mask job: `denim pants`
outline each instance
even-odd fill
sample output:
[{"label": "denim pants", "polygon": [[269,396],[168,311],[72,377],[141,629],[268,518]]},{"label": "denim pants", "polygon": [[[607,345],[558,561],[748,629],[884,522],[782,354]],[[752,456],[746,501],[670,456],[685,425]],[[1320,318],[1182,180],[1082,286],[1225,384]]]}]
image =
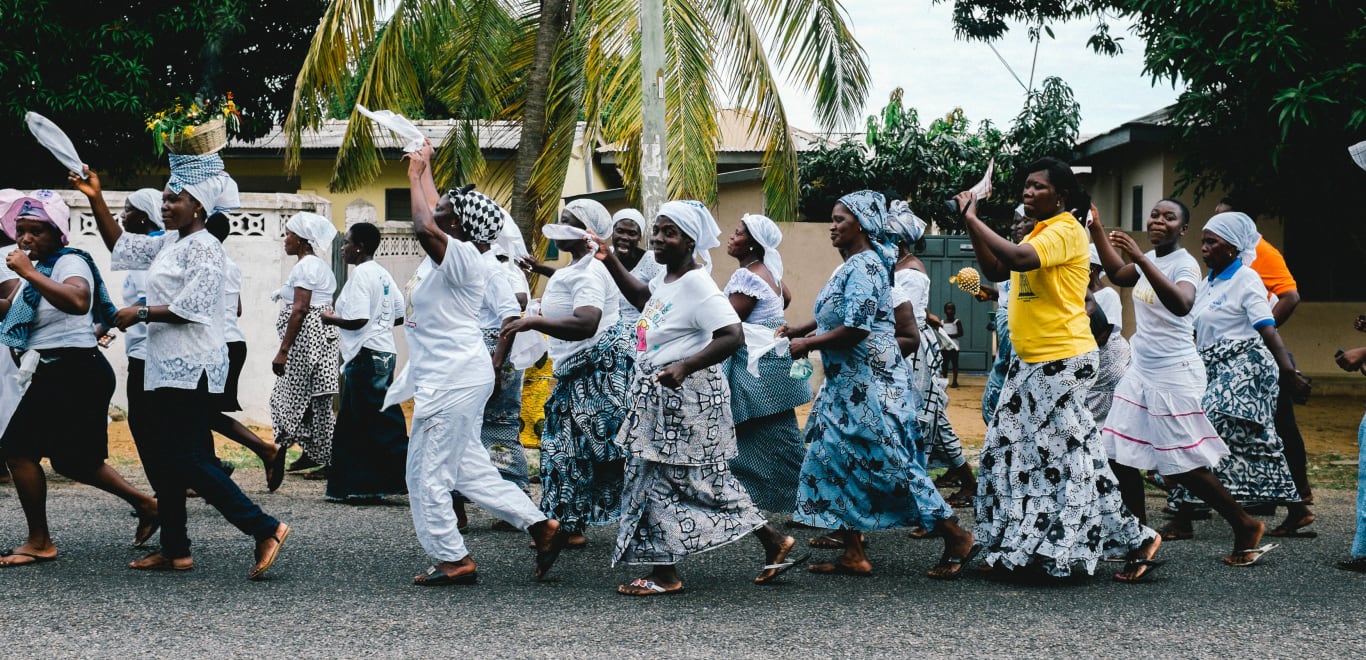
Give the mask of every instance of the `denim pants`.
[{"label": "denim pants", "polygon": [[1366,557],[1366,416],[1364,416],[1358,431],[1359,457],[1358,489],[1356,511],[1356,529],[1351,554],[1353,558]]},{"label": "denim pants", "polygon": [[190,542],[187,533],[186,489],[192,488],[227,520],[244,533],[259,541],[273,536],[280,522],[265,513],[243,493],[222,469],[214,451],[209,419],[217,412],[217,404],[208,390],[206,377],[201,379],[197,390],[161,388],[147,394],[146,406],[157,413],[151,421],[152,430],[143,459],[152,461],[146,472],[157,495],[161,533],[162,554],[169,558],[190,557]]}]

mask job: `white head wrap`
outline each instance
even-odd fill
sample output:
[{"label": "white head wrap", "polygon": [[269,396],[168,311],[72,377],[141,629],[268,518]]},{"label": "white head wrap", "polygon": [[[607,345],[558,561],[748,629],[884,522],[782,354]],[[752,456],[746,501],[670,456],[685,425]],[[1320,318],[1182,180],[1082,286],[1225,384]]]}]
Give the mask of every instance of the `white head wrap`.
[{"label": "white head wrap", "polygon": [[127,198],[127,203],[146,214],[150,220],[161,230],[165,229],[164,222],[161,215],[162,195],[161,191],[151,188],[142,188],[130,194]]},{"label": "white head wrap", "polygon": [[648,236],[646,236],[648,226],[643,215],[640,211],[633,208],[625,208],[616,212],[612,217],[612,224],[614,229],[616,224],[623,220],[628,220],[635,223],[642,236],[648,243]]},{"label": "white head wrap", "polygon": [[925,221],[912,212],[908,204],[905,200],[898,199],[890,201],[888,210],[894,217],[897,224],[894,228],[899,235],[901,242],[908,245],[915,243],[923,237],[926,226]]},{"label": "white head wrap", "polygon": [[523,235],[511,215],[503,210],[503,226],[497,238],[491,248],[495,253],[513,259],[518,259],[529,254]]},{"label": "white head wrap", "polygon": [[602,204],[596,201],[588,199],[580,199],[569,202],[563,209],[584,224],[586,228],[590,230],[605,241],[610,239],[613,227],[612,216]]},{"label": "white head wrap", "polygon": [[763,264],[769,271],[776,282],[780,284],[783,276],[783,261],[777,249],[783,238],[782,232],[773,220],[763,215],[755,214],[745,214],[742,218],[742,222],[755,242],[762,246],[764,250]]},{"label": "white head wrap", "polygon": [[694,257],[699,259],[708,273],[713,269],[709,250],[720,245],[719,236],[721,232],[712,215],[705,205],[696,200],[676,200],[663,203],[657,213],[657,217],[666,217],[673,221],[681,230],[695,242]]},{"label": "white head wrap", "polygon": [[216,153],[205,155],[170,155],[170,178],[166,186],[177,195],[186,190],[206,210],[206,216],[222,211],[235,209],[241,206],[238,187],[234,180],[226,172],[220,156]]},{"label": "white head wrap", "polygon": [[286,223],[285,229],[306,240],[312,248],[315,255],[330,263],[330,253],[333,241],[338,232],[335,227],[329,219],[317,214],[309,212],[300,212],[293,215]]},{"label": "white head wrap", "polygon": [[1095,244],[1089,245],[1090,257],[1090,264],[1093,266],[1101,266],[1102,264],[1098,251]]},{"label": "white head wrap", "polygon": [[1023,204],[1019,204],[1014,211],[1014,216],[1019,217],[1024,217],[1027,215]]},{"label": "white head wrap", "polygon": [[1239,212],[1227,212],[1214,215],[1203,228],[1216,234],[1239,250],[1239,257],[1245,265],[1251,264],[1256,258],[1256,248],[1262,237],[1258,231],[1255,222],[1246,214]]}]

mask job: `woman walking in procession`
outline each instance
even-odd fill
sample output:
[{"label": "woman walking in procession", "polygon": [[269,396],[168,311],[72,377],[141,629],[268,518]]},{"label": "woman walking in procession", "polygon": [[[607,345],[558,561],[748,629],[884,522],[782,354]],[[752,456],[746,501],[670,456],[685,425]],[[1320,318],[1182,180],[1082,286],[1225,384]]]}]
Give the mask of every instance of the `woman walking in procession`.
[{"label": "woman walking in procession", "polygon": [[[758,377],[748,371],[748,349],[742,345],[724,364],[731,391],[731,407],[734,420],[738,455],[729,462],[732,470],[760,510],[789,514],[795,503],[798,475],[806,452],[794,409],[812,400],[808,380],[791,378],[792,358],[787,352],[769,351],[757,361]],[[778,249],[783,237],[778,225],[764,215],[745,214],[726,245],[727,254],[740,264],[722,291],[742,322],[775,331],[785,325],[784,313],[792,294],[782,282],[784,267]]]},{"label": "woman walking in procession", "polygon": [[827,378],[809,415],[805,433],[810,446],[801,469],[794,520],[811,526],[837,530],[831,534],[845,550],[835,562],[815,564],[808,569],[814,573],[871,576],[873,567],[866,553],[864,531],[919,525],[944,537],[944,551],[938,564],[927,575],[936,579],[955,579],[979,550],[972,533],[962,529],[928,475],[913,412],[911,374],[895,339],[890,276],[896,260],[896,229],[883,195],[870,191],[861,191],[842,196],[832,212],[831,242],[847,259],[818,295],[812,322],[780,330],[791,339],[793,358],[820,350]]},{"label": "woman walking in procession", "polygon": [[[1143,254],[1133,239],[1123,231],[1106,234],[1098,221],[1089,227],[1098,256],[1112,282],[1131,287],[1136,327],[1132,345],[1132,367],[1123,375],[1113,395],[1113,404],[1102,428],[1102,437],[1128,510],[1146,521],[1145,498],[1141,470],[1157,470],[1165,482],[1181,484],[1211,504],[1228,522],[1235,535],[1234,548],[1257,548],[1265,526],[1246,513],[1211,470],[1230,452],[1207,417],[1202,400],[1206,387],[1206,374],[1194,341],[1194,306],[1200,273],[1196,260],[1179,244],[1189,224],[1189,211],[1181,202],[1166,198],[1158,202],[1149,214],[1148,233],[1153,249]],[[1163,539],[1172,540],[1184,537],[1171,529],[1163,529]],[[1131,263],[1125,264],[1120,255],[1125,254]]]},{"label": "woman walking in procession", "polygon": [[328,218],[310,212],[299,212],[286,221],[285,253],[298,258],[283,286],[272,295],[272,300],[284,302],[277,317],[276,327],[281,340],[280,348],[272,362],[272,368],[277,378],[269,400],[275,441],[285,449],[300,444],[304,454],[287,468],[291,472],[315,469],[310,478],[325,478],[330,460],[335,420],[332,398],[339,390],[340,355],[336,328],[322,324],[321,313],[331,306],[337,283],[332,270],[330,256],[336,229]]},{"label": "woman walking in procession", "polygon": [[644,285],[600,241],[597,257],[603,260],[621,291],[641,312],[635,335],[636,359],[627,415],[616,441],[627,452],[621,526],[612,563],[653,566],[650,574],[618,587],[619,593],[636,597],[678,593],[684,589],[675,565],[687,556],[715,549],[755,532],[764,548],[765,561],[755,583],[768,583],[797,562],[788,558],[797,541],[769,526],[727,464],[737,455],[729,388],[720,364],[741,346],[744,334],[738,316],[711,279],[709,249],[719,246],[720,231],[709,211],[698,201],[671,201],[661,206],[653,226],[652,249],[665,271]]},{"label": "woman walking in procession", "polygon": [[[1214,475],[1240,505],[1271,503],[1287,506],[1294,518],[1305,520],[1300,528],[1314,521],[1299,495],[1274,425],[1275,407],[1280,387],[1289,387],[1297,393],[1308,392],[1308,382],[1296,371],[1275,328],[1275,322],[1265,288],[1257,274],[1238,258],[1240,251],[1255,248],[1239,230],[1242,213],[1224,213],[1213,216],[1202,232],[1201,251],[1210,274],[1200,280],[1192,311],[1199,355],[1204,363],[1207,384],[1203,399],[1204,411],[1230,452],[1214,467]],[[1175,538],[1191,538],[1193,533],[1188,510],[1205,496],[1187,487],[1177,486],[1168,497],[1179,513],[1163,532]],[[1276,544],[1259,546],[1260,536],[1238,538],[1232,555],[1224,560],[1232,566],[1252,565]],[[1222,503],[1204,500],[1217,509]]]},{"label": "woman walking in procession", "polygon": [[403,322],[405,302],[393,277],[373,258],[382,237],[373,224],[361,222],[347,229],[341,248],[343,260],[354,267],[332,310],[321,311],[321,322],[338,328],[343,367],[340,403],[333,440],[331,462],[325,496],[330,501],[357,504],[377,503],[384,496],[406,494],[405,466],[408,441],[406,421],[399,406],[382,406],[394,376],[397,355],[393,328]]},{"label": "woman walking in procession", "polygon": [[1085,395],[1097,373],[1097,347],[1089,328],[1084,303],[1089,273],[1086,231],[1064,204],[1079,190],[1069,165],[1047,157],[1029,166],[1022,196],[1026,214],[1039,221],[1018,246],[999,236],[976,216],[976,196],[966,191],[957,197],[983,276],[994,281],[1010,278],[1009,324],[1014,354],[981,454],[975,530],[987,547],[986,564],[1008,571],[1034,566],[1054,577],[1067,577],[1078,568],[1091,575],[1102,558],[1123,554],[1129,561],[1115,579],[1127,582],[1140,580],[1151,571],[1162,538],[1125,509],[1094,421],[1085,404]]},{"label": "woman walking in procession", "polygon": [[0,554],[0,568],[50,562],[59,556],[51,537],[46,512],[47,480],[40,462],[45,456],[58,473],[118,496],[133,507],[139,519],[133,545],[145,543],[157,529],[157,501],[128,484],[105,460],[108,456],[107,411],[116,384],[113,371],[96,346],[93,322],[113,328],[115,311],[102,278],[89,253],[68,247],[69,208],[54,191],[40,190],[10,203],[0,214],[4,233],[16,238],[18,248],[6,254],[6,267],[24,283],[0,303],[0,358],[11,359],[10,349],[18,352],[35,351],[40,356],[33,377],[0,440],[0,456],[8,466],[29,528],[25,543]]},{"label": "woman walking in procession", "polygon": [[[91,197],[98,231],[110,246],[113,269],[147,269],[147,304],[120,308],[114,321],[121,330],[142,322],[148,329],[145,385],[149,392],[148,407],[157,411],[149,451],[143,458],[149,479],[157,493],[162,549],[129,565],[140,570],[188,570],[193,567],[187,530],[186,491],[190,487],[242,532],[255,538],[255,563],[247,578],[260,579],[274,562],[291,528],[259,509],[223,471],[214,454],[210,424],[219,407],[214,395],[223,393],[230,369],[224,333],[223,297],[225,258],[220,242],[204,230],[207,217],[218,210],[238,207],[237,188],[218,156],[172,156],[170,179],[162,196],[161,214],[168,233],[155,237],[125,233],[111,217],[101,195]],[[97,191],[99,181],[87,168],[83,173]]]},{"label": "woman walking in procession", "polygon": [[473,240],[496,236],[503,222],[503,210],[489,197],[469,189],[447,191],[436,200],[427,200],[427,191],[435,189],[430,166],[433,149],[428,143],[419,151],[408,155],[414,233],[435,268],[413,288],[408,327],[409,361],[392,388],[414,392],[413,422],[407,461],[407,483],[416,535],[424,550],[436,563],[413,580],[419,587],[476,583],[477,571],[460,533],[452,495],[454,490],[499,518],[530,534],[536,546],[535,577],[546,576],[563,548],[558,522],[545,516],[521,489],[499,476],[479,438],[485,405],[495,385],[494,371],[483,342],[479,319],[490,274],[490,263],[473,244]]},{"label": "woman walking in procession", "polygon": [[624,452],[613,442],[627,411],[626,393],[634,357],[610,332],[617,321],[617,288],[603,263],[594,257],[596,247],[588,240],[586,231],[610,230],[612,226],[607,210],[594,200],[575,200],[564,207],[559,224],[546,226],[543,233],[572,258],[569,265],[556,270],[547,283],[541,299],[540,314],[511,322],[502,332],[506,340],[523,331],[539,331],[549,336],[548,355],[554,366],[555,383],[545,406],[545,424],[541,439],[541,511],[561,522],[569,549],[586,547],[584,532],[586,525],[610,525],[619,521],[622,490]]}]

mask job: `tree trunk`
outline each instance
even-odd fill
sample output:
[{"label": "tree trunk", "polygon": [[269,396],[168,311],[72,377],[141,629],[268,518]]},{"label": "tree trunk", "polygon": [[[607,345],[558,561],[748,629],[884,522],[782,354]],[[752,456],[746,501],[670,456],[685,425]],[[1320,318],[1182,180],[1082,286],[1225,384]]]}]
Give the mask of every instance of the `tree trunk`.
[{"label": "tree trunk", "polygon": [[534,58],[526,87],[520,139],[515,162],[511,214],[529,243],[534,239],[533,229],[538,206],[531,197],[529,187],[535,164],[545,148],[547,130],[546,116],[552,59],[569,17],[569,0],[540,0],[540,20],[536,37]]}]

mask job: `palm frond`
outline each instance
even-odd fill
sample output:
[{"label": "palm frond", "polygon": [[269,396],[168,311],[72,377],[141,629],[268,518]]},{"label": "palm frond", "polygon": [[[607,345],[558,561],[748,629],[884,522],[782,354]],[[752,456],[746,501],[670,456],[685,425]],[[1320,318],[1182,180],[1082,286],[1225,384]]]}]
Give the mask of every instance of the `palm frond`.
[{"label": "palm frond", "polygon": [[672,198],[693,198],[709,205],[714,204],[716,189],[716,143],[718,132],[713,77],[712,45],[715,39],[706,16],[698,5],[691,0],[666,0],[664,7],[664,35],[666,55],[666,74],[665,97],[667,134],[666,142],[669,164],[669,193]]},{"label": "palm frond", "polygon": [[834,130],[837,126],[857,121],[867,98],[871,78],[866,54],[854,38],[848,26],[840,0],[755,0],[760,8],[759,13],[772,21],[759,24],[762,31],[771,32],[777,49],[774,60],[781,63],[793,81],[815,92],[814,107],[815,117],[823,130]]},{"label": "palm frond", "polygon": [[286,169],[291,173],[297,172],[300,162],[301,137],[303,129],[319,127],[325,115],[328,100],[342,93],[363,50],[373,41],[375,32],[375,2],[371,0],[333,0],[325,10],[296,80],[290,109],[284,127],[288,143],[286,151]]},{"label": "palm frond", "polygon": [[556,49],[550,76],[546,113],[546,146],[536,161],[529,184],[529,193],[533,199],[535,212],[534,229],[555,221],[559,211],[559,202],[578,127],[578,120],[583,107],[585,80],[586,36],[589,29],[588,14],[577,13],[568,33],[560,39]]},{"label": "palm frond", "polygon": [[712,4],[712,24],[717,26],[721,42],[730,46],[724,58],[733,97],[737,104],[749,112],[748,135],[759,137],[765,146],[763,169],[766,213],[777,221],[795,221],[800,193],[797,174],[798,168],[796,154],[787,117],[765,49],[760,29],[763,19],[755,20],[742,0],[715,0]]}]

